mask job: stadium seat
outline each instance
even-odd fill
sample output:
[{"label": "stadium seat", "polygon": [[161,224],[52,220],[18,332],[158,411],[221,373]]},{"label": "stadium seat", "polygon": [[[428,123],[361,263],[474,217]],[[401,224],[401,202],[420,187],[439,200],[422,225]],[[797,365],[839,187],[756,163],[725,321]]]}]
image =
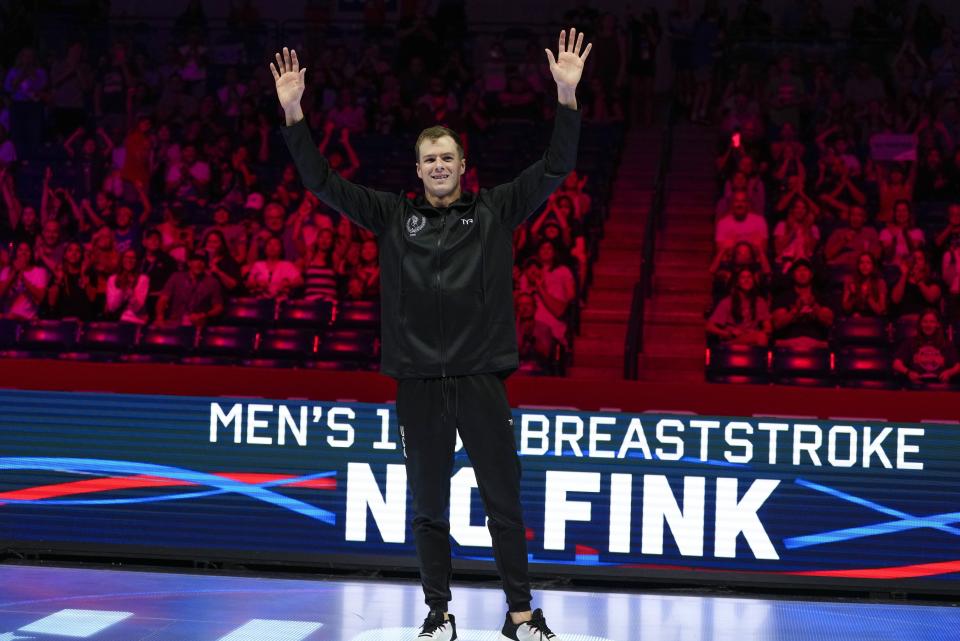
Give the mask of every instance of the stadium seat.
[{"label": "stadium seat", "polygon": [[224,326],[209,326],[201,334],[196,353],[200,356],[243,357],[253,352],[257,337],[257,329],[252,327]]},{"label": "stadium seat", "polygon": [[21,327],[21,322],[10,319],[0,319],[0,349],[6,349],[15,346]]},{"label": "stadium seat", "polygon": [[764,347],[745,345],[719,344],[710,348],[707,353],[708,359],[706,365],[706,377],[709,382],[720,383],[741,383],[764,384],[769,383],[768,368],[768,350]]},{"label": "stadium seat", "polygon": [[320,339],[316,357],[321,360],[340,360],[357,361],[363,363],[367,363],[379,357],[378,342],[374,333],[369,331],[340,329],[331,331]]},{"label": "stadium seat", "polygon": [[853,346],[873,346],[880,347],[889,344],[889,335],[887,331],[887,322],[884,318],[876,317],[851,317],[840,320],[835,326],[833,332],[833,340],[838,347]]},{"label": "stadium seat", "polygon": [[[143,330],[137,348],[139,353],[162,354],[180,356],[192,352],[195,346],[197,331],[193,326],[149,326]],[[158,359],[162,362],[165,359]]]},{"label": "stadium seat", "polygon": [[829,349],[823,348],[803,348],[778,346],[773,349],[772,367],[774,383],[783,385],[821,387],[832,386],[833,382],[831,366],[831,353]]},{"label": "stadium seat", "polygon": [[380,326],[380,314],[379,301],[345,301],[339,305],[334,320],[334,326],[338,328],[347,328],[377,330]]},{"label": "stadium seat", "polygon": [[889,350],[882,347],[870,347],[858,346],[842,348],[837,354],[835,364],[838,378],[842,387],[851,388],[878,389],[895,389],[899,388],[899,383],[892,373],[892,358]]},{"label": "stadium seat", "polygon": [[911,340],[917,336],[917,325],[915,320],[905,319],[907,320],[899,320],[894,323],[894,345],[898,346],[907,340]]},{"label": "stadium seat", "polygon": [[315,348],[316,336],[314,332],[307,330],[286,328],[267,330],[261,335],[261,339],[254,357],[243,361],[243,365],[255,367],[289,367],[298,365],[313,355]]},{"label": "stadium seat", "polygon": [[71,351],[76,346],[79,329],[79,323],[75,321],[45,320],[35,320],[25,325],[21,330],[17,346],[21,350],[39,354],[46,353],[51,354]]},{"label": "stadium seat", "polygon": [[135,344],[140,326],[130,323],[106,322],[90,322],[81,327],[80,346],[84,350],[121,353],[131,350]]},{"label": "stadium seat", "polygon": [[218,323],[226,325],[245,325],[263,327],[272,324],[275,318],[276,302],[269,298],[260,298],[245,297],[227,300],[223,315],[218,319]]},{"label": "stadium seat", "polygon": [[331,323],[334,306],[332,302],[323,300],[287,300],[281,304],[278,317],[278,326],[294,328],[298,327],[311,329],[320,332]]}]

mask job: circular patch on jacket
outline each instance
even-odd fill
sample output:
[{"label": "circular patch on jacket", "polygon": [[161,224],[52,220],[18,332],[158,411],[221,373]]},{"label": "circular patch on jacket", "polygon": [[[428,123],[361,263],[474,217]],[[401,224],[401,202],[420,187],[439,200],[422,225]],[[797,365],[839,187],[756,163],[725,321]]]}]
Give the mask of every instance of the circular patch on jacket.
[{"label": "circular patch on jacket", "polygon": [[416,213],[412,213],[406,221],[406,230],[410,236],[414,236],[422,230],[426,224],[426,217]]}]

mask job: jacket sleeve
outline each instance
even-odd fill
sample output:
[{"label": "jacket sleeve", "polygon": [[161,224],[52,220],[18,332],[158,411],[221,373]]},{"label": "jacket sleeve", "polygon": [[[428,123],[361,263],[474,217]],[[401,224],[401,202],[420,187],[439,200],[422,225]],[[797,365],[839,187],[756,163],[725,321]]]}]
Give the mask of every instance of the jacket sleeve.
[{"label": "jacket sleeve", "polygon": [[547,150],[542,158],[527,168],[513,181],[498,186],[486,192],[488,204],[504,225],[514,230],[537,209],[562,182],[568,173],[575,168],[581,121],[580,112],[561,105],[557,109],[552,136]]},{"label": "jacket sleeve", "polygon": [[305,120],[301,121],[291,126],[280,129],[295,163],[305,187],[315,194],[320,200],[339,211],[356,224],[378,235],[384,230],[389,213],[397,209],[398,195],[366,188],[345,180],[332,170],[314,142]]}]

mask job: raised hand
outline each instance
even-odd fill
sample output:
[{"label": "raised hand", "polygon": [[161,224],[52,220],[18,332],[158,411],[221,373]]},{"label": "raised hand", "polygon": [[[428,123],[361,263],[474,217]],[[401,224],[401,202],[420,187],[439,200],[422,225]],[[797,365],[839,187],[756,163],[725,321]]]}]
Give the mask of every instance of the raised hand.
[{"label": "raised hand", "polygon": [[581,78],[585,62],[592,48],[592,43],[587,45],[581,56],[583,41],[583,32],[578,35],[575,28],[571,28],[568,39],[566,32],[562,31],[559,36],[558,56],[555,58],[551,50],[545,49],[553,78],[557,84],[559,90],[571,90],[575,89]]},{"label": "raised hand", "polygon": [[272,61],[269,66],[275,81],[278,98],[282,108],[287,115],[287,123],[292,125],[291,116],[300,116],[293,121],[302,119],[302,112],[300,108],[300,101],[304,92],[306,67],[300,68],[296,52],[284,47],[282,53],[276,53],[276,66]]}]

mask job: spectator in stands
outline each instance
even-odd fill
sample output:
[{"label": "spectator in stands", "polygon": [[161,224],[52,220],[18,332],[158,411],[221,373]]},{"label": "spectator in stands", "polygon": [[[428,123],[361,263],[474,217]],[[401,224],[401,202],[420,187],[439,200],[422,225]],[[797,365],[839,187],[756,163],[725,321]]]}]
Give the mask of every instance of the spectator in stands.
[{"label": "spectator in stands", "polygon": [[26,46],[18,52],[15,60],[6,75],[4,82],[4,91],[13,99],[10,107],[11,121],[11,128],[17,149],[22,156],[29,156],[37,152],[41,145],[44,126],[44,112],[43,101],[48,88],[48,76],[34,49]]},{"label": "spectator in stands", "polygon": [[361,165],[360,160],[353,147],[350,140],[351,132],[350,128],[342,128],[338,139],[340,144],[339,148],[334,148],[327,152],[328,147],[336,129],[336,124],[328,119],[324,127],[324,135],[318,147],[321,152],[326,155],[331,168],[346,180],[351,180],[357,174]]},{"label": "spectator in stands", "polygon": [[713,311],[706,324],[706,333],[717,337],[725,343],[764,346],[768,344],[772,329],[768,304],[766,300],[757,290],[755,273],[751,268],[741,267],[735,272],[734,279],[735,284],[727,297],[723,298]]},{"label": "spectator in stands", "polygon": [[887,311],[887,285],[881,274],[876,258],[870,252],[861,252],[858,258],[857,269],[845,278],[842,302],[843,311],[847,316],[860,317],[885,316]]},{"label": "spectator in stands", "polygon": [[14,143],[9,137],[8,129],[4,125],[0,124],[0,168],[4,168],[17,161],[18,157],[16,147]]},{"label": "spectator in stands", "polygon": [[550,241],[542,241],[538,247],[537,256],[529,260],[524,271],[523,289],[537,298],[537,319],[549,326],[557,341],[562,345],[567,346],[567,311],[576,294],[574,277],[567,267],[556,262],[558,252],[555,244]]},{"label": "spectator in stands", "polygon": [[780,59],[768,82],[766,90],[767,114],[772,124],[779,129],[786,123],[790,123],[793,127],[799,127],[800,111],[805,102],[805,89],[802,79],[794,73],[794,59],[788,55],[783,55]]},{"label": "spectator in stands", "polygon": [[750,210],[749,197],[745,191],[734,192],[732,199],[730,214],[721,218],[717,223],[715,233],[715,240],[718,252],[725,252],[742,240],[751,243],[758,253],[767,252],[768,230],[766,219]]},{"label": "spectator in stands", "polygon": [[844,95],[847,101],[858,109],[862,108],[872,101],[883,102],[886,98],[886,91],[882,81],[874,72],[870,64],[865,61],[861,61],[856,64],[854,74],[847,79],[844,89]]},{"label": "spectator in stands", "polygon": [[193,251],[188,256],[188,270],[174,273],[168,280],[157,302],[155,323],[159,325],[171,325],[175,326],[188,325],[202,327],[222,313],[224,307],[222,291],[218,281],[207,273],[207,255],[201,251]]},{"label": "spectator in stands", "polygon": [[928,308],[918,317],[916,337],[907,340],[900,346],[893,363],[893,371],[904,376],[912,383],[937,382],[947,383],[960,372],[960,366],[954,346],[947,340],[940,317],[935,309]]},{"label": "spectator in stands", "polygon": [[83,245],[71,240],[65,247],[62,262],[54,272],[53,278],[47,293],[47,312],[50,317],[59,319],[87,321],[93,317],[93,302],[95,293],[85,272],[87,267]]},{"label": "spectator in stands", "polygon": [[120,255],[116,248],[115,238],[107,227],[103,227],[94,235],[89,253],[89,264],[87,270],[87,276],[95,294],[93,301],[94,314],[97,318],[104,312],[106,301],[106,288],[109,277],[119,270]]},{"label": "spectator in stands", "polygon": [[[950,319],[954,321],[960,321],[960,234],[956,234],[942,256],[942,268],[941,272],[944,283],[946,302],[946,310]],[[960,337],[954,336],[956,340],[960,341]]]},{"label": "spectator in stands", "polygon": [[947,213],[947,220],[946,225],[935,235],[935,245],[938,251],[949,251],[960,246],[960,203],[952,203],[948,206]]},{"label": "spectator in stands", "polygon": [[265,256],[265,245],[271,238],[280,238],[284,256],[291,261],[299,260],[299,254],[294,233],[292,216],[289,221],[286,212],[283,206],[275,202],[271,202],[264,207],[262,219],[263,225],[253,236],[249,241],[247,260],[250,265]]},{"label": "spectator in stands", "polygon": [[229,296],[237,293],[242,282],[241,266],[232,256],[228,249],[227,241],[223,233],[218,229],[212,229],[206,233],[203,242],[203,248],[208,258],[208,273],[218,280],[225,296]]},{"label": "spectator in stands", "polygon": [[143,243],[145,251],[141,264],[142,273],[148,277],[149,281],[148,295],[145,307],[148,314],[152,316],[156,307],[156,303],[170,276],[177,271],[177,264],[161,247],[161,234],[157,229],[153,228],[145,231]]},{"label": "spectator in stands", "polygon": [[812,260],[820,238],[820,231],[813,221],[814,217],[807,205],[806,201],[801,198],[796,198],[790,208],[787,218],[777,224],[774,230],[774,248],[775,262],[779,273],[786,273],[793,262],[800,259]]},{"label": "spectator in stands", "polygon": [[41,230],[39,217],[35,208],[31,206],[23,206],[16,193],[12,174],[4,168],[0,168],[0,192],[2,192],[3,203],[6,209],[11,239],[15,242],[28,242],[32,247]]},{"label": "spectator in stands", "polygon": [[897,204],[902,201],[911,202],[913,198],[914,187],[916,179],[916,163],[911,163],[909,173],[905,174],[903,169],[899,165],[894,165],[888,169],[881,163],[875,163],[875,171],[879,196],[879,209],[876,219],[878,223],[886,223],[893,217],[894,209]]},{"label": "spectator in stands", "polygon": [[63,258],[66,242],[62,239],[60,222],[53,219],[48,219],[43,224],[41,233],[36,240],[33,251],[33,256],[37,265],[46,268],[51,275],[61,263]]},{"label": "spectator in stands", "polygon": [[957,194],[957,190],[944,162],[942,152],[936,147],[929,149],[924,156],[918,172],[915,191],[916,199],[923,201],[939,201],[948,200]]},{"label": "spectator in stands", "polygon": [[45,268],[34,263],[32,246],[24,241],[15,246],[11,262],[0,271],[0,317],[21,320],[32,320],[37,318],[39,307],[46,294],[49,280],[49,273]]},{"label": "spectator in stands", "polygon": [[521,370],[528,369],[534,372],[543,372],[549,370],[558,344],[549,326],[537,319],[537,298],[529,292],[520,291],[515,294],[516,329]]},{"label": "spectator in stands", "polygon": [[777,345],[800,347],[826,347],[830,329],[834,320],[834,312],[820,300],[813,287],[814,272],[810,260],[800,259],[793,262],[788,274],[792,279],[792,287],[775,298],[773,305],[772,324]]},{"label": "spectator in stands", "polygon": [[[102,128],[98,128],[95,136],[89,135],[86,129],[78,127],[64,143],[64,149],[69,157],[75,164],[79,178],[78,188],[76,193],[78,198],[92,198],[100,188],[107,174],[107,168],[114,147],[112,141]],[[80,140],[80,148],[79,153],[74,147]]]},{"label": "spectator in stands", "polygon": [[884,228],[880,231],[879,239],[883,249],[883,257],[885,262],[890,265],[898,265],[904,260],[915,250],[924,248],[925,238],[923,231],[915,226],[912,207],[909,201],[901,200],[895,203],[892,217]]},{"label": "spectator in stands", "polygon": [[185,263],[188,250],[194,245],[194,227],[187,222],[187,215],[183,204],[179,202],[171,202],[163,208],[162,221],[156,228],[160,233],[162,241],[161,246],[164,252],[179,263]]},{"label": "spectator in stands", "polygon": [[336,269],[337,256],[334,229],[324,227],[318,230],[312,244],[307,247],[304,274],[306,300],[324,300],[336,303],[338,296],[338,280]]},{"label": "spectator in stands", "polygon": [[53,107],[53,123],[59,136],[65,136],[84,123],[87,116],[85,112],[85,96],[93,87],[93,73],[86,59],[86,50],[81,42],[72,42],[67,48],[66,56],[54,61],[51,71],[51,93],[50,102]]},{"label": "spectator in stands", "polygon": [[852,270],[859,262],[858,256],[862,252],[868,252],[876,258],[881,256],[882,248],[876,228],[866,225],[867,213],[862,205],[853,205],[850,209],[847,224],[833,231],[826,244],[824,253],[828,265],[832,267],[842,267]]},{"label": "spectator in stands", "polygon": [[901,259],[898,265],[900,272],[900,276],[891,290],[890,299],[898,316],[901,320],[915,318],[926,308],[939,305],[942,297],[942,289],[940,284],[933,275],[925,253],[921,248],[911,252],[908,258]]},{"label": "spectator in stands", "polygon": [[578,219],[581,223],[591,210],[592,201],[591,197],[586,191],[586,187],[588,180],[588,176],[579,174],[575,169],[568,174],[561,185],[554,193],[556,197],[567,196],[573,200],[575,205],[574,211]]},{"label": "spectator in stands", "polygon": [[264,244],[264,258],[255,262],[252,266],[247,278],[246,287],[254,296],[278,299],[288,298],[293,290],[302,286],[303,282],[301,271],[294,263],[284,258],[284,244],[282,239],[276,236],[271,236]]},{"label": "spectator in stands", "polygon": [[618,94],[608,94],[599,78],[595,78],[590,81],[589,91],[585,97],[583,108],[583,117],[585,121],[595,123],[622,123],[625,117],[623,104]]},{"label": "spectator in stands", "polygon": [[363,285],[362,299],[374,300],[379,297],[380,289],[380,270],[378,260],[378,246],[375,240],[370,239],[363,241],[361,246],[360,257],[360,261],[354,272],[354,276],[362,281]]},{"label": "spectator in stands", "polygon": [[121,258],[119,270],[108,278],[106,292],[105,319],[114,320],[142,325],[147,323],[149,318],[146,306],[147,297],[149,292],[149,278],[141,272],[137,252],[131,248],[121,252]]},{"label": "spectator in stands", "polygon": [[714,278],[713,291],[713,301],[718,301],[730,292],[734,284],[733,278],[734,274],[744,268],[750,269],[754,273],[755,287],[762,294],[766,294],[770,286],[771,274],[771,268],[765,252],[758,252],[750,242],[740,241],[729,250],[725,252],[717,252],[709,269]]},{"label": "spectator in stands", "polygon": [[753,163],[751,157],[744,157],[741,162],[741,168],[745,170],[737,171],[724,185],[724,196],[717,202],[716,213],[718,219],[729,214],[732,208],[734,194],[739,191],[745,191],[749,197],[751,212],[763,217],[766,209],[766,191],[762,179],[753,172]]},{"label": "spectator in stands", "polygon": [[631,115],[631,122],[648,126],[653,123],[654,93],[654,84],[657,68],[657,49],[662,36],[659,16],[656,8],[648,8],[635,15],[628,3],[626,11],[627,23],[627,71],[629,78],[629,84]]},{"label": "spectator in stands", "polygon": [[854,205],[865,205],[867,200],[866,195],[851,171],[851,166],[838,154],[834,152],[828,153],[820,163],[820,174],[815,188],[819,202],[832,215],[844,221],[848,218],[850,208]]}]

